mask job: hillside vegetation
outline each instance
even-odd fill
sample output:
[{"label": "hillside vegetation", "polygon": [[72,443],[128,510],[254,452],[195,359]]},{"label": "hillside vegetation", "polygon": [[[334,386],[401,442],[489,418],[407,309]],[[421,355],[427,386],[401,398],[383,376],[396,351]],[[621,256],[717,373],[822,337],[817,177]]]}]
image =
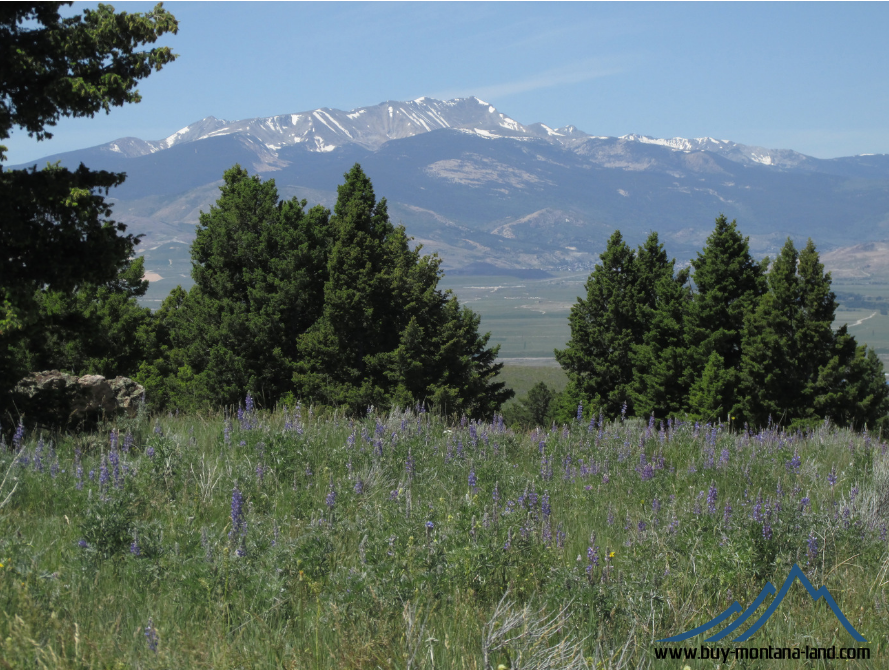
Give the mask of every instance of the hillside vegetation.
[{"label": "hillside vegetation", "polygon": [[[0,658],[6,667],[421,668],[656,668],[656,641],[709,621],[736,600],[745,608],[770,580],[779,586],[796,562],[816,587],[825,585],[877,660],[885,657],[889,624],[886,595],[889,458],[884,440],[823,424],[812,430],[789,432],[773,424],[756,433],[684,421],[586,420],[548,431],[513,432],[496,415],[492,421],[445,421],[422,410],[370,412],[364,417],[320,416],[304,407],[259,413],[248,399],[235,415],[141,416],[76,437],[30,435],[20,429],[0,457],[4,474],[0,503]],[[823,603],[814,603],[798,584],[748,646],[857,646]],[[800,667],[773,661],[767,667]]]}]

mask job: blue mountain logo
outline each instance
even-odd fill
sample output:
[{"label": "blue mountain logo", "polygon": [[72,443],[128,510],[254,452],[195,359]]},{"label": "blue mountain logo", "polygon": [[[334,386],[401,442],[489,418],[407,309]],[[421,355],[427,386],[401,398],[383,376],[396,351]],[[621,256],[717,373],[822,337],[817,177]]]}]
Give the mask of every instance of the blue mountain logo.
[{"label": "blue mountain logo", "polygon": [[723,623],[733,615],[740,612],[739,616],[727,626],[707,639],[706,642],[716,642],[732,634],[755,612],[768,596],[777,594],[768,609],[748,628],[731,641],[736,642],[745,642],[762,627],[778,608],[795,580],[799,580],[808,592],[813,601],[824,599],[838,620],[854,639],[860,642],[868,641],[855,629],[842,612],[825,586],[815,589],[802,570],[795,563],[779,592],[770,581],[766,584],[756,599],[743,612],[740,604],[736,601],[726,610],[708,622],[681,634],[659,640],[657,642],[679,642],[700,634]]}]

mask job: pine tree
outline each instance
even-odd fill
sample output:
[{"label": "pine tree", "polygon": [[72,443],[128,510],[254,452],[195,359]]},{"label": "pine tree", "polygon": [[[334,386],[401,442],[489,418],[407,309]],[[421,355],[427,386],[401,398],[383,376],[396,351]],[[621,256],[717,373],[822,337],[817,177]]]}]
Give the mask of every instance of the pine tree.
[{"label": "pine tree", "polygon": [[688,270],[683,270],[674,277],[675,259],[669,262],[656,233],[651,233],[646,243],[637,250],[638,285],[641,299],[638,308],[638,320],[642,330],[639,343],[634,346],[633,357],[634,379],[632,389],[632,397],[635,414],[642,416],[653,414],[663,417],[681,412],[687,408],[687,397],[690,384],[688,380],[684,332],[684,321],[691,295],[688,285]]},{"label": "pine tree", "polygon": [[624,404],[632,402],[633,368],[633,347],[641,340],[641,326],[639,320],[640,295],[635,252],[624,242],[619,231],[615,231],[586,283],[587,298],[579,298],[570,313],[571,338],[565,349],[555,351],[556,358],[569,377],[569,383],[564,394],[563,414],[573,415],[571,408],[582,402],[586,407],[595,407],[611,417],[620,413]]},{"label": "pine tree", "polygon": [[764,425],[770,417],[785,424],[801,421],[819,420],[827,416],[840,425],[872,425],[887,413],[885,400],[889,391],[884,382],[882,365],[876,355],[857,344],[844,327],[835,333],[832,326],[837,306],[829,272],[825,273],[812,239],[799,254],[789,238],[767,275],[769,289],[747,320],[744,331],[742,373],[742,395],[737,404],[736,412],[753,425]]},{"label": "pine tree", "polygon": [[[702,390],[694,387],[703,383],[704,368],[715,364],[711,356],[715,352],[722,361],[722,368],[718,375],[722,389],[724,410],[729,411],[737,403],[742,353],[742,337],[745,316],[754,310],[759,299],[766,289],[762,267],[750,257],[748,240],[739,234],[735,220],[729,223],[723,214],[716,219],[716,225],[703,250],[692,263],[694,270],[693,280],[697,289],[690,304],[685,324],[688,358],[688,377],[694,381],[689,398],[702,398]],[[690,410],[703,413],[710,412],[703,407],[697,407],[692,399]]]},{"label": "pine tree", "polygon": [[139,377],[163,399],[182,407],[235,404],[249,390],[267,403],[272,403],[290,388],[297,338],[321,316],[329,233],[328,212],[320,206],[305,212],[306,201],[279,201],[274,179],[263,182],[237,165],[225,173],[220,197],[208,213],[202,213],[192,251],[194,285],[187,294],[180,290],[169,295],[158,314],[157,339],[164,354],[144,365]]},{"label": "pine tree", "polygon": [[327,263],[327,278],[323,292],[323,312],[309,330],[299,337],[294,380],[299,395],[359,412],[369,405],[411,404],[422,401],[431,402],[444,412],[462,412],[479,417],[494,411],[513,394],[494,378],[503,366],[494,362],[499,347],[487,348],[488,336],[478,334],[479,318],[470,310],[460,307],[455,297],[437,290],[440,259],[421,255],[419,247],[412,250],[403,226],[394,227],[389,220],[385,198],[377,201],[370,181],[357,164],[345,175],[345,183],[338,188],[338,197],[331,223],[332,244]]}]

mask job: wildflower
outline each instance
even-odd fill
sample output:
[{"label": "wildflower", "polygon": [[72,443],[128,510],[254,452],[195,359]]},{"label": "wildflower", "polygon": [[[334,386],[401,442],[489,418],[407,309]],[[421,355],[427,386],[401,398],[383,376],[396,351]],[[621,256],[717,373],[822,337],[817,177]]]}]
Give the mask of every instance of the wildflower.
[{"label": "wildflower", "polygon": [[362,479],[358,478],[353,488],[355,494],[360,495],[364,492],[364,483]]},{"label": "wildflower", "polygon": [[231,512],[232,529],[229,534],[229,538],[246,535],[247,526],[243,506],[244,501],[243,496],[235,485],[232,493]]},{"label": "wildflower", "polygon": [[88,544],[85,539],[80,539],[78,542],[78,546],[83,549],[87,548]]},{"label": "wildflower", "polygon": [[582,402],[578,404],[576,416],[576,419],[579,423],[582,419],[583,415],[583,406]]},{"label": "wildflower", "polygon": [[153,459],[155,455],[155,451],[153,447],[151,446],[150,446],[146,449],[145,454],[149,459]]},{"label": "wildflower", "polygon": [[724,523],[729,524],[732,514],[732,507],[730,503],[726,502],[724,509],[724,513],[723,517],[724,519]]},{"label": "wildflower", "polygon": [[21,418],[20,420],[13,437],[13,449],[16,451],[20,450],[23,444],[25,430]]},{"label": "wildflower", "polygon": [[810,507],[810,500],[808,496],[805,497],[800,500],[800,511],[805,513],[806,509]]},{"label": "wildflower", "polygon": [[476,475],[473,468],[471,469],[468,477],[468,484],[472,492],[475,493],[477,490],[477,480]]},{"label": "wildflower", "polygon": [[157,652],[159,638],[156,630],[154,626],[152,618],[149,617],[148,624],[144,630],[149,650],[155,653]]},{"label": "wildflower", "polygon": [[793,457],[784,465],[788,471],[792,471],[796,473],[800,472],[801,463],[801,459],[797,451],[795,449]]},{"label": "wildflower", "polygon": [[640,533],[645,531],[647,527],[647,525],[644,521],[640,520],[637,526]]},{"label": "wildflower", "polygon": [[137,538],[134,534],[134,538],[130,546],[130,553],[138,559],[141,555],[141,549],[138,544]]},{"label": "wildflower", "polygon": [[551,514],[550,498],[549,497],[548,491],[544,493],[544,494],[541,500],[541,511],[544,517],[544,518],[548,518]]},{"label": "wildflower", "polygon": [[831,487],[835,485],[837,481],[836,472],[836,466],[833,466],[830,473],[827,476],[827,480]]},{"label": "wildflower", "polygon": [[414,472],[414,461],[412,457],[412,453],[410,449],[409,449],[407,457],[405,464],[405,469],[408,475],[412,477]]},{"label": "wildflower", "polygon": [[807,552],[808,562],[811,563],[816,559],[818,550],[817,542],[815,537],[811,533],[807,541]]},{"label": "wildflower", "polygon": [[716,511],[716,503],[718,495],[716,486],[713,483],[709,488],[707,499],[708,511],[710,514],[714,514]]},{"label": "wildflower", "polygon": [[325,503],[330,510],[332,511],[334,507],[336,498],[336,493],[334,489],[332,482],[330,488],[325,500]]}]

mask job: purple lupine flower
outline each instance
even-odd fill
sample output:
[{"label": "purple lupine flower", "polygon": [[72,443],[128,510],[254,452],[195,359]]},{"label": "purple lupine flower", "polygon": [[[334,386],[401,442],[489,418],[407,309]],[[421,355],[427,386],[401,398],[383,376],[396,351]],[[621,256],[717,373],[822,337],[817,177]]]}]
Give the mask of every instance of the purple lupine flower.
[{"label": "purple lupine flower", "polygon": [[364,492],[364,483],[362,479],[358,478],[353,488],[355,494],[360,495]]},{"label": "purple lupine flower", "polygon": [[850,495],[850,503],[854,504],[856,498],[859,492],[859,490],[856,485],[856,487],[851,488]]},{"label": "purple lupine flower", "polygon": [[405,469],[410,478],[414,473],[414,461],[412,457],[412,453],[410,447],[408,453],[405,463]]},{"label": "purple lupine flower", "polygon": [[495,488],[494,488],[492,496],[495,507],[496,507],[499,502],[500,498],[499,487],[499,483],[495,483]]},{"label": "purple lupine flower", "polygon": [[389,499],[392,500],[397,500],[399,495],[399,490],[397,489],[393,489],[395,490],[390,491]]},{"label": "purple lupine flower", "polygon": [[82,466],[78,463],[76,467],[75,480],[76,478],[76,490],[82,490],[83,486],[83,470]]},{"label": "purple lupine flower", "polygon": [[336,493],[332,483],[330,485],[329,491],[326,497],[325,502],[328,508],[332,511],[334,507],[336,499]]},{"label": "purple lupine flower", "polygon": [[512,530],[510,527],[508,530],[507,539],[505,543],[503,549],[508,551],[511,547],[512,537]]},{"label": "purple lupine flower", "polygon": [[730,457],[730,453],[728,449],[724,448],[721,452],[719,463],[719,467],[726,467],[729,463]]},{"label": "purple lupine flower", "polygon": [[580,402],[577,407],[576,419],[579,423],[582,419],[583,415],[583,406],[582,402]]},{"label": "purple lupine flower", "polygon": [[14,434],[12,443],[14,451],[18,451],[22,448],[24,437],[25,430],[21,418]]},{"label": "purple lupine flower", "polygon": [[880,541],[885,542],[887,538],[887,527],[884,523],[881,527],[880,537]]},{"label": "purple lupine flower", "polygon": [[708,493],[707,497],[708,513],[715,514],[716,510],[716,504],[718,495],[716,485],[711,483]]},{"label": "purple lupine flower", "polygon": [[124,453],[128,453],[133,448],[134,444],[134,438],[130,430],[128,429],[123,441],[122,445],[122,449]]},{"label": "purple lupine flower", "polygon": [[477,480],[476,475],[473,468],[471,469],[468,477],[468,483],[469,487],[474,494],[477,490]]},{"label": "purple lupine flower", "polygon": [[548,518],[551,514],[550,497],[547,490],[543,495],[541,499],[541,512],[544,518]]},{"label": "purple lupine flower", "polygon": [[586,569],[587,574],[590,575],[592,572],[594,567],[598,567],[599,563],[598,546],[590,546],[587,553],[588,565]]},{"label": "purple lupine flower", "polygon": [[230,539],[246,534],[247,527],[243,505],[244,501],[243,496],[236,485],[233,489],[231,505],[231,514],[232,528],[229,534]]},{"label": "purple lupine flower", "polygon": [[145,451],[145,455],[150,459],[152,459],[155,455],[155,451],[153,447],[149,446]]},{"label": "purple lupine flower", "polygon": [[556,537],[556,546],[560,549],[564,548],[564,545],[566,537],[566,532],[564,532],[562,524],[560,523],[557,530]]},{"label": "purple lupine flower", "polygon": [[83,549],[84,549],[88,548],[88,544],[85,539],[80,539],[78,542],[78,546]]},{"label": "purple lupine flower", "polygon": [[643,520],[639,520],[637,527],[640,533],[645,531],[647,527],[647,525]]},{"label": "purple lupine flower", "polygon": [[732,507],[730,503],[726,501],[724,508],[724,516],[723,514],[724,523],[727,524],[729,523],[732,515]]},{"label": "purple lupine flower", "polygon": [[662,506],[657,498],[652,499],[652,509],[654,512],[658,512]]},{"label": "purple lupine flower", "polygon": [[149,618],[147,627],[145,627],[144,632],[147,642],[150,651],[157,653],[159,638],[156,630],[154,626],[152,618]]},{"label": "purple lupine flower", "polygon": [[771,540],[773,535],[770,517],[772,515],[768,515],[765,520],[762,527],[762,533],[763,537],[767,540]]},{"label": "purple lupine flower", "polygon": [[246,412],[251,413],[254,411],[254,401],[250,393],[248,392],[245,399],[245,404]]},{"label": "purple lupine flower", "polygon": [[801,512],[805,512],[810,506],[810,500],[808,496],[806,496],[801,499],[800,504],[800,510]]},{"label": "purple lupine flower", "polygon": [[614,523],[614,515],[612,510],[609,510],[607,517],[607,524],[611,527]]},{"label": "purple lupine flower", "polygon": [[837,481],[836,472],[836,466],[834,465],[831,470],[831,471],[827,476],[827,480],[831,487],[835,485]]},{"label": "purple lupine flower", "polygon": [[138,559],[141,555],[141,549],[138,544],[136,536],[135,535],[130,547],[130,553]]},{"label": "purple lupine flower", "polygon": [[762,500],[759,496],[753,508],[752,515],[753,520],[757,523],[762,523],[764,518],[763,513],[763,509]]},{"label": "purple lupine flower", "polygon": [[99,484],[102,489],[106,488],[110,479],[110,474],[107,465],[107,457],[103,457],[101,464],[100,471],[99,480]]},{"label": "purple lupine flower", "polygon": [[154,433],[157,435],[162,436],[163,432],[159,422],[156,422],[154,429]]},{"label": "purple lupine flower", "polygon": [[622,405],[621,414],[621,420],[625,419],[627,412],[628,406],[626,401],[624,401]]},{"label": "purple lupine flower", "polygon": [[793,456],[790,461],[785,464],[787,470],[799,473],[801,465],[801,459],[796,449]]},{"label": "purple lupine flower", "polygon": [[258,463],[256,467],[256,475],[258,484],[261,488],[262,484],[263,486],[265,470],[262,463]]},{"label": "purple lupine flower", "polygon": [[815,561],[817,557],[818,549],[817,541],[814,535],[810,534],[810,535],[807,541],[807,553],[808,563],[810,564]]},{"label": "purple lupine flower", "polygon": [[654,478],[654,468],[651,463],[647,463],[640,472],[640,476],[643,481],[648,481]]}]

